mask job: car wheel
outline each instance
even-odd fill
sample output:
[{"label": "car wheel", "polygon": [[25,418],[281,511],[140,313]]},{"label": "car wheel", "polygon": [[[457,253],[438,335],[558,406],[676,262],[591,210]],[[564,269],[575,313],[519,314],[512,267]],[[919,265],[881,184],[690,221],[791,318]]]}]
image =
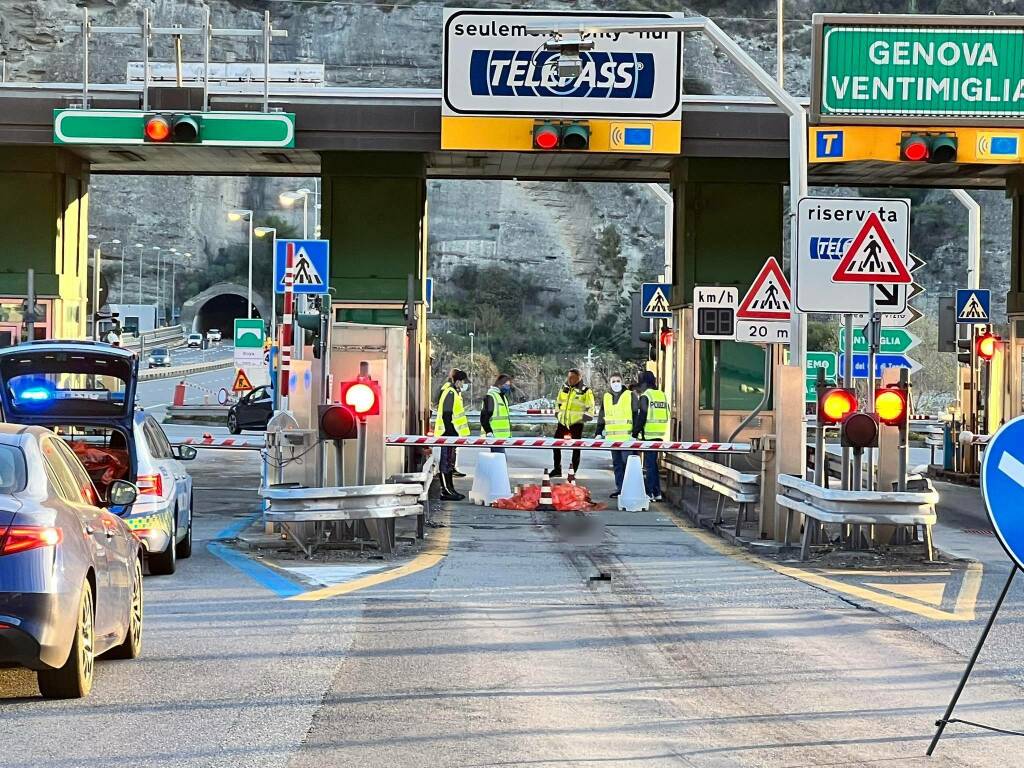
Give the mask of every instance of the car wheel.
[{"label": "car wheel", "polygon": [[115,659],[134,659],[141,655],[144,605],[143,588],[143,575],[141,558],[137,558],[135,564],[129,610],[128,625],[124,641],[119,645],[110,650],[104,657]]},{"label": "car wheel", "polygon": [[176,554],[177,550],[176,543],[177,522],[175,512],[172,524],[172,529],[169,542],[165,550],[160,553],[151,553],[148,560],[150,573],[154,575],[170,575],[174,573],[176,569]]},{"label": "car wheel", "polygon": [[95,647],[93,598],[91,586],[87,580],[83,585],[75,633],[68,659],[63,666],[57,669],[41,670],[37,674],[38,685],[43,698],[80,698],[88,695],[92,687],[95,659]]},{"label": "car wheel", "polygon": [[192,536],[193,514],[193,509],[194,499],[190,497],[188,513],[187,530],[185,536],[177,546],[177,557],[180,559],[186,559],[190,557],[192,553]]},{"label": "car wheel", "polygon": [[230,433],[234,435],[240,434],[241,430],[238,424],[237,414],[232,411],[228,413],[227,420],[227,427]]}]

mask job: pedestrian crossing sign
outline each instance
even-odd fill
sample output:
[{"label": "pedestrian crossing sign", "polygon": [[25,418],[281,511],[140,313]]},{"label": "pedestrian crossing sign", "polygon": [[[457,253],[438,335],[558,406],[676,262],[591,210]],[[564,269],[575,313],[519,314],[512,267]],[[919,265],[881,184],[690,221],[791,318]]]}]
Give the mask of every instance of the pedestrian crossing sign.
[{"label": "pedestrian crossing sign", "polygon": [[767,260],[740,304],[735,316],[740,320],[767,320],[790,321],[791,291],[789,283],[776,259],[772,257]]},{"label": "pedestrian crossing sign", "polygon": [[671,318],[670,299],[672,285],[668,283],[643,283],[641,293],[641,316],[648,318]]},{"label": "pedestrian crossing sign", "polygon": [[991,291],[987,289],[957,289],[956,294],[956,323],[961,324],[986,324],[990,322]]},{"label": "pedestrian crossing sign", "polygon": [[905,256],[898,253],[876,212],[871,212],[839,263],[832,277],[832,281],[838,283],[908,284],[913,281],[905,262]]},{"label": "pedestrian crossing sign", "polygon": [[275,289],[277,293],[284,293],[285,289],[284,283],[285,269],[289,255],[291,255],[293,267],[293,292],[297,294],[320,294],[328,292],[329,269],[329,240],[276,240],[274,268],[275,274]]}]

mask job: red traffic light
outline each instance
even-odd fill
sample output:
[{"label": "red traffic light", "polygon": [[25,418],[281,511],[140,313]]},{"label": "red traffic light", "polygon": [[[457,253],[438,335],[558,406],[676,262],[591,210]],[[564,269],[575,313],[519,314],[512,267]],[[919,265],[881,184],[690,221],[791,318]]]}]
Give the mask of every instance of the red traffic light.
[{"label": "red traffic light", "polygon": [[668,328],[661,330],[659,340],[661,348],[664,349],[668,347],[672,342],[674,338],[674,331]]},{"label": "red traffic light", "polygon": [[550,123],[541,123],[534,126],[533,139],[534,147],[543,150],[549,150],[557,148],[561,141],[561,133],[560,129],[557,125]]},{"label": "red traffic light", "polygon": [[987,362],[991,360],[995,353],[997,344],[999,337],[995,334],[991,332],[985,332],[978,336],[975,343],[975,348],[977,356],[982,360]]},{"label": "red traffic light", "polygon": [[917,162],[927,160],[930,154],[930,148],[926,137],[911,135],[902,139],[901,144],[901,159]]},{"label": "red traffic light", "polygon": [[341,382],[339,400],[354,411],[357,416],[363,417],[380,415],[381,388],[378,382],[369,379],[362,378],[354,380]]},{"label": "red traffic light", "polygon": [[817,414],[819,427],[838,424],[849,414],[857,409],[858,403],[856,395],[853,390],[842,388],[832,388],[824,391],[818,400],[818,410]]},{"label": "red traffic light", "polygon": [[904,389],[896,386],[876,389],[875,394],[875,412],[880,422],[889,426],[902,426],[906,424],[908,412],[907,393]]},{"label": "red traffic light", "polygon": [[352,409],[344,405],[329,405],[320,407],[319,418],[319,438],[336,440],[355,439],[358,434],[358,420]]},{"label": "red traffic light", "polygon": [[146,140],[152,142],[165,142],[171,137],[171,124],[168,119],[160,115],[154,115],[147,118],[144,124],[144,132]]},{"label": "red traffic light", "polygon": [[847,416],[842,423],[841,432],[841,447],[849,447],[857,449],[872,447],[877,447],[879,430],[878,423],[874,415],[863,412],[856,412]]}]

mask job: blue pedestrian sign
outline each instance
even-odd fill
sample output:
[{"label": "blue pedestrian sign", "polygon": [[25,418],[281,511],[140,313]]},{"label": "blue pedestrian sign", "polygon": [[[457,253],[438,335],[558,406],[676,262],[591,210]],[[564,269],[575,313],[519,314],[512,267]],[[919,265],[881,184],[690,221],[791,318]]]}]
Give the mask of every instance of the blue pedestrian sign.
[{"label": "blue pedestrian sign", "polygon": [[[875,354],[875,378],[881,378],[883,369],[888,367],[907,368],[913,373],[921,369],[921,363],[903,354]],[[869,378],[869,355],[865,353],[853,354],[853,365],[852,378]],[[845,377],[845,356],[839,355],[839,378]]]},{"label": "blue pedestrian sign", "polygon": [[984,499],[993,528],[1003,547],[1020,568],[1024,568],[1024,491],[1024,416],[1015,418],[1003,426],[989,441],[986,448],[981,473],[981,486]]},{"label": "blue pedestrian sign", "polygon": [[641,293],[641,316],[647,318],[671,318],[670,299],[672,287],[671,283],[643,283]]},{"label": "blue pedestrian sign", "polygon": [[960,324],[986,324],[990,322],[991,291],[987,289],[957,289],[955,306],[956,316],[956,322]]},{"label": "blue pedestrian sign", "polygon": [[284,293],[284,275],[288,252],[292,252],[294,275],[293,292],[297,294],[318,294],[327,293],[329,276],[329,240],[277,240],[274,261],[275,289],[276,293]]}]

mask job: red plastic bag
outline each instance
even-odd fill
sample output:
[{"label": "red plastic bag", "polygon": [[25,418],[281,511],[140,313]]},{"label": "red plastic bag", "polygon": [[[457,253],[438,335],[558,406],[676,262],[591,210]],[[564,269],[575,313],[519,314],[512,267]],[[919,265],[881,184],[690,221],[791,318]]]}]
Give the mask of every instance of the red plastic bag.
[{"label": "red plastic bag", "polygon": [[[585,486],[564,484],[552,485],[552,502],[556,511],[591,511],[603,509],[603,505],[592,503],[589,490]],[[510,498],[495,501],[491,506],[501,509],[528,511],[535,511],[539,505],[541,488],[537,485],[528,485],[521,488],[519,493]]]},{"label": "red plastic bag", "polygon": [[521,488],[519,493],[509,498],[495,501],[492,506],[496,508],[505,509],[527,511],[531,511],[536,509],[539,503],[540,493],[540,487],[536,485],[528,485]]}]

